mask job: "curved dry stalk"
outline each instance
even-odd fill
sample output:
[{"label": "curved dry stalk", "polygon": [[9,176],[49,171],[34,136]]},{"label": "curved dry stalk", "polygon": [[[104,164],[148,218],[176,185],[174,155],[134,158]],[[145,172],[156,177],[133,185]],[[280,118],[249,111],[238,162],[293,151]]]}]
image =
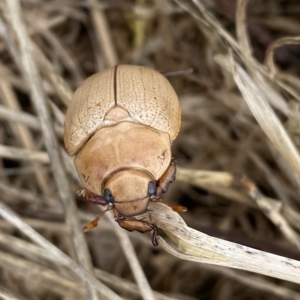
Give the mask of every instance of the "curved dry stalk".
[{"label": "curved dry stalk", "polygon": [[274,57],[274,52],[276,49],[285,45],[300,44],[300,37],[283,37],[270,44],[266,51],[265,59],[265,63],[267,67],[271,77],[274,77],[276,73],[276,69],[273,57]]}]

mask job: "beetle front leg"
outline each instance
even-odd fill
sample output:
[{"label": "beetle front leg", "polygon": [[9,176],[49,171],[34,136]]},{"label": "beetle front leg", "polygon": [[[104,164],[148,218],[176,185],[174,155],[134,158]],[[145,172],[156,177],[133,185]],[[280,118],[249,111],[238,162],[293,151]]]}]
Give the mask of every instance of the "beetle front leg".
[{"label": "beetle front leg", "polygon": [[[154,197],[149,200],[152,202],[159,202],[164,204],[170,207],[173,211],[178,212],[186,212],[187,210],[187,208],[183,206],[169,203],[163,202],[161,198],[155,197]],[[151,220],[151,215],[149,210],[149,217]]]},{"label": "beetle front leg", "polygon": [[138,231],[142,233],[153,231],[152,240],[153,247],[154,246],[158,246],[158,243],[156,239],[157,233],[157,228],[155,225],[147,223],[148,222],[144,221],[133,219],[118,217],[117,216],[116,220],[120,226],[121,227],[131,232],[132,231]]},{"label": "beetle front leg", "polygon": [[84,226],[83,231],[89,231],[98,226],[98,223],[99,221],[106,212],[111,210],[113,209],[113,205],[108,205],[105,210],[100,213],[93,221],[91,221],[88,225]]},{"label": "beetle front leg", "polygon": [[157,192],[156,197],[160,197],[162,193],[163,193],[167,192],[169,184],[173,182],[175,180],[176,172],[176,162],[174,158],[173,159],[172,157],[171,162],[168,168],[159,180],[158,179],[157,186]]},{"label": "beetle front leg", "polygon": [[89,202],[100,205],[105,206],[109,204],[104,200],[104,198],[98,195],[93,193],[87,189],[85,188],[84,188],[80,190],[76,193],[81,197],[81,199],[87,202]]}]

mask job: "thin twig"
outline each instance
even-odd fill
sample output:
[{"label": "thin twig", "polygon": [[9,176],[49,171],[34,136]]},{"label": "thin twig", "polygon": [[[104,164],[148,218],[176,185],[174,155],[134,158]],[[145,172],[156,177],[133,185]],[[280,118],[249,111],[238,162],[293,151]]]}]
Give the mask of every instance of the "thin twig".
[{"label": "thin twig", "polygon": [[108,23],[106,19],[105,12],[100,8],[95,8],[96,2],[95,0],[88,0],[90,7],[90,11],[94,27],[94,33],[96,37],[97,43],[98,48],[102,50],[102,54],[103,54],[106,67],[114,67],[118,62],[117,56],[112,38],[110,32]]}]

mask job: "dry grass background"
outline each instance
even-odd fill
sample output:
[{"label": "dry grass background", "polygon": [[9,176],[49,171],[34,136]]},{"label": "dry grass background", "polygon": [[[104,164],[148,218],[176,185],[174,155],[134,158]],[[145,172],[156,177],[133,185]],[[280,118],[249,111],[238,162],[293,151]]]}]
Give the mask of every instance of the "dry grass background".
[{"label": "dry grass background", "polygon": [[[21,0],[23,20],[28,34],[34,44],[32,58],[26,42],[25,26],[19,22],[15,7],[17,0],[1,0],[0,5],[0,132],[1,181],[0,212],[4,219],[0,218],[0,299],[128,299],[282,299],[300,299],[300,286],[294,283],[243,271],[182,260],[158,247],[153,249],[149,236],[136,233],[125,234],[125,230],[118,230],[109,217],[103,218],[98,228],[85,235],[80,229],[98,213],[97,208],[82,203],[75,195],[80,186],[71,161],[62,148],[62,124],[71,93],[89,75],[116,64],[138,64],[150,66],[164,73],[194,69],[169,78],[180,98],[183,116],[181,132],[173,145],[173,154],[180,166],[176,182],[172,184],[164,200],[186,206],[189,211],[181,215],[189,227],[212,236],[291,259],[300,260],[299,164],[300,72],[299,40],[300,32],[300,1],[258,0],[241,1],[225,0],[204,1],[188,0],[125,0],[102,1],[90,0]],[[101,280],[108,288],[94,282],[93,278],[56,250],[53,244]],[[77,276],[62,264],[76,271],[79,276],[90,279],[88,284],[83,284]],[[26,227],[19,218],[13,218],[13,210],[31,227]],[[138,260],[150,284],[150,289],[139,267]],[[99,297],[94,287],[103,290]],[[48,240],[48,245],[36,232]],[[39,70],[35,74],[34,62]],[[245,264],[251,264],[251,260],[245,260]],[[203,170],[215,171],[206,174]]]}]

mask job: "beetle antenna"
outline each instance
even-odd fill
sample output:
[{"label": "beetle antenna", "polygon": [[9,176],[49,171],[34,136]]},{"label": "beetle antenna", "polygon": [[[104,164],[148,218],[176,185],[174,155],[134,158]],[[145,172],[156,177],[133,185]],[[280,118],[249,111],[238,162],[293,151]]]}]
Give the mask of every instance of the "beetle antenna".
[{"label": "beetle antenna", "polygon": [[89,225],[84,226],[83,230],[84,232],[89,231],[98,226],[98,223],[99,221],[106,212],[111,210],[113,209],[113,205],[108,205],[106,209],[99,214],[95,219],[88,224]]},{"label": "beetle antenna", "polygon": [[104,198],[100,196],[95,194],[88,190],[84,188],[84,189],[79,190],[77,193],[83,201],[90,202],[94,204],[105,206],[109,204],[104,200]]}]

